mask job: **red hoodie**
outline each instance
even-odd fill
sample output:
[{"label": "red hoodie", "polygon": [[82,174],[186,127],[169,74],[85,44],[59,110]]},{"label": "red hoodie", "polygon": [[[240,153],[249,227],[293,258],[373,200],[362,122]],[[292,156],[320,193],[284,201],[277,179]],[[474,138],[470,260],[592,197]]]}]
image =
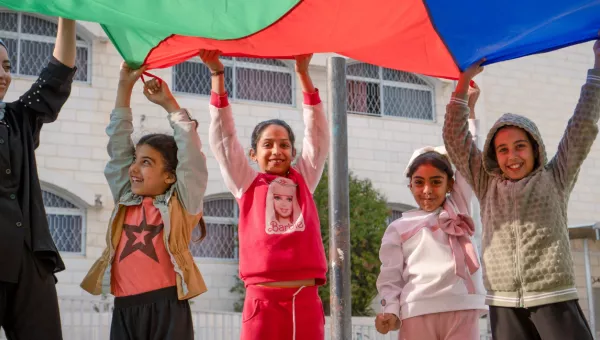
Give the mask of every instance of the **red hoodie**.
[{"label": "red hoodie", "polygon": [[226,185],[238,201],[240,212],[238,231],[240,260],[240,276],[246,285],[269,282],[290,281],[315,278],[317,284],[325,284],[327,267],[320,229],[318,213],[312,195],[320,179],[328,152],[329,138],[328,126],[318,92],[305,95],[303,115],[306,126],[301,156],[285,177],[258,172],[251,167],[236,134],[231,108],[228,103],[226,95],[222,96],[212,93],[210,111],[212,116],[209,132],[210,146],[220,166]]}]

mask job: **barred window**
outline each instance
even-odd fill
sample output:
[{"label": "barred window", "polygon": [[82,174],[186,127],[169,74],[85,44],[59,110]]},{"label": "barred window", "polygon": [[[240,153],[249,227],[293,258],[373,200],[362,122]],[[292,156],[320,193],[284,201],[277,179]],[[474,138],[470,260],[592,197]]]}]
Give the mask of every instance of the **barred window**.
[{"label": "barred window", "polygon": [[379,116],[399,117],[423,120],[434,120],[434,95],[433,86],[422,77],[415,74],[380,67],[363,63],[347,65],[347,100],[348,112],[352,113]]},{"label": "barred window", "polygon": [[[0,38],[6,43],[13,68],[11,72],[15,75],[28,76],[38,76],[43,68],[45,67],[52,56],[58,27],[57,23],[35,16],[22,13],[7,11],[0,11]],[[86,82],[90,80],[90,42],[78,35],[77,34],[76,47],[76,63],[77,69],[74,79],[78,81]]]},{"label": "barred window", "polygon": [[85,211],[66,199],[48,191],[42,191],[43,203],[46,211],[48,223],[51,235],[59,251],[64,252],[81,254],[84,252],[85,238]]},{"label": "barred window", "polygon": [[393,221],[398,219],[402,217],[403,212],[399,210],[392,209],[391,212],[390,217],[391,221]]},{"label": "barred window", "polygon": [[391,209],[390,212],[390,214],[387,219],[387,223],[388,225],[392,223],[394,221],[402,217],[403,211],[395,209]]},{"label": "barred window", "polygon": [[401,203],[388,202],[389,214],[387,221],[388,225],[392,223],[394,221],[402,217],[403,213],[413,209],[416,207]]},{"label": "barred window", "polygon": [[206,199],[204,203],[204,220],[206,224],[207,232],[206,238],[200,242],[193,242],[200,236],[200,232],[199,228],[195,228],[190,246],[191,251],[194,257],[220,259],[238,259],[237,236],[237,227],[239,214],[237,202],[231,195]]},{"label": "barred window", "polygon": [[[225,87],[231,99],[290,105],[294,105],[293,83],[294,79],[292,69],[279,60],[271,59],[242,58],[220,57],[225,67]],[[211,89],[211,75],[209,69],[198,58],[173,66],[173,91],[209,96]]]}]

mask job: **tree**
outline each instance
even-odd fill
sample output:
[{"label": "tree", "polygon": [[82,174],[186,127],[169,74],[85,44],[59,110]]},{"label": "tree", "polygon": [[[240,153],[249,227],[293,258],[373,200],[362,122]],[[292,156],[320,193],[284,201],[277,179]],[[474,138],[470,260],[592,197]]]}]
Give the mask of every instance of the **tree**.
[{"label": "tree", "polygon": [[[380,263],[378,256],[382,236],[385,230],[390,212],[383,194],[376,190],[369,179],[359,179],[350,172],[349,181],[351,260],[351,278],[352,312],[353,316],[369,316],[374,314],[370,306],[377,293],[376,288],[376,280],[379,273]],[[321,233],[326,252],[328,256],[329,239],[328,173],[326,168],[314,194],[314,199],[318,210],[321,226]],[[245,293],[243,282],[236,276],[236,284],[229,292],[240,294],[240,300],[234,304],[234,309],[238,312],[242,310]],[[329,282],[318,289],[322,300],[326,316],[330,314],[330,295]]]},{"label": "tree", "polygon": [[[358,178],[350,172],[349,179],[351,261],[351,278],[352,316],[369,316],[375,314],[370,306],[377,293],[376,288],[376,281],[379,273],[380,263],[378,255],[382,237],[387,225],[387,218],[391,215],[384,195],[374,188],[370,180]],[[314,198],[319,212],[323,242],[327,251],[329,247],[329,215],[328,192],[328,173],[326,169],[314,194]],[[330,290],[329,283],[319,288],[319,292],[326,314],[330,314]]]}]

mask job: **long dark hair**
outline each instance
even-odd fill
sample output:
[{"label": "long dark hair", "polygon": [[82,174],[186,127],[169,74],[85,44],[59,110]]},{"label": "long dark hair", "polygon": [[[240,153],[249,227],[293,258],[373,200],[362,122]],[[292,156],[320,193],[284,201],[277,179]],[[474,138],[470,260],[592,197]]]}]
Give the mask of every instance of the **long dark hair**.
[{"label": "long dark hair", "polygon": [[[176,143],[174,137],[166,134],[153,133],[144,136],[138,141],[137,146],[148,145],[160,153],[164,161],[164,171],[171,173],[172,175],[176,177],[176,170],[178,163],[177,154],[178,148]],[[207,234],[206,225],[202,216],[197,226],[200,231],[200,237],[192,241],[197,242],[203,241]]]},{"label": "long dark hair", "polygon": [[450,161],[447,156],[434,151],[430,151],[425,153],[424,153],[415,158],[410,167],[407,176],[410,179],[420,166],[426,164],[431,165],[443,172],[447,174],[449,180],[453,180],[454,173]]}]

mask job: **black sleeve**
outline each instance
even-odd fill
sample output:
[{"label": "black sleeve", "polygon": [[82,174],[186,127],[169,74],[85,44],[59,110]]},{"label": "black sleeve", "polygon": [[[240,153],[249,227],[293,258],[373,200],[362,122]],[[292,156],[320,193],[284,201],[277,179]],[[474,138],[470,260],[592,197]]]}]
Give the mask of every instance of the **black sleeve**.
[{"label": "black sleeve", "polygon": [[40,130],[43,124],[52,122],[57,119],[58,114],[70,95],[72,83],[76,68],[71,68],[66,66],[56,59],[52,57],[49,63],[42,71],[39,77],[29,90],[25,93],[13,104],[16,110],[24,115],[24,119],[28,120],[31,126],[35,147],[39,146],[39,136]]}]

